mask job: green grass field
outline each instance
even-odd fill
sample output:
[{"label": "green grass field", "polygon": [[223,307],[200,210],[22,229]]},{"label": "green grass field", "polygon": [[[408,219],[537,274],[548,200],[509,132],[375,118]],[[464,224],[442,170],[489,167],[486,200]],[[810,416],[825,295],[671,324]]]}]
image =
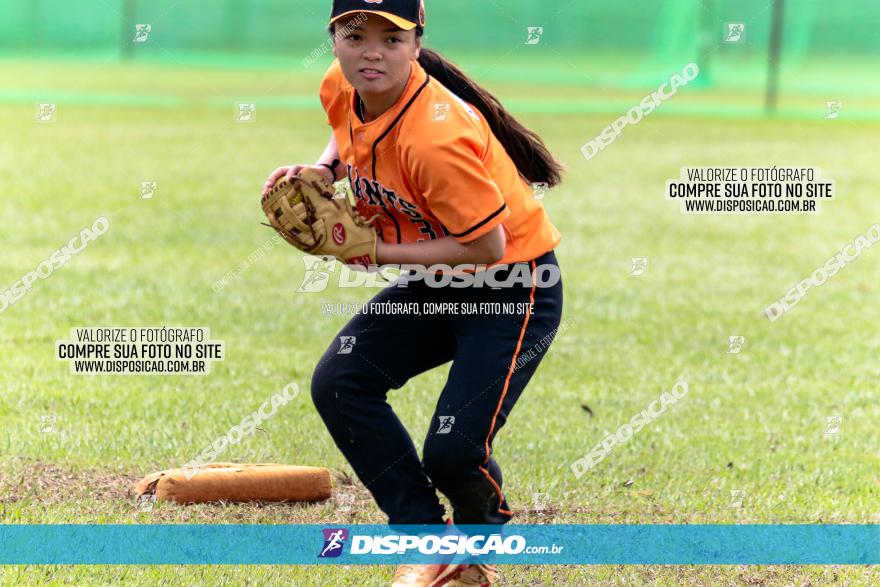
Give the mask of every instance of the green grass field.
[{"label": "green grass field", "polygon": [[[578,149],[621,113],[522,114],[567,166],[566,182],[543,200],[564,238],[557,251],[565,285],[565,318],[572,326],[561,333],[494,444],[517,523],[880,523],[880,408],[878,388],[880,250],[870,249],[776,322],[766,320],[762,310],[880,218],[879,124],[821,119],[824,100],[814,96],[820,112],[813,120],[652,115],[587,163]],[[132,485],[147,472],[181,465],[291,380],[307,391],[312,368],[346,317],[321,315],[322,302],[364,302],[376,291],[356,288],[298,295],[303,268],[297,252],[277,245],[216,294],[211,287],[274,235],[260,224],[259,192],[266,175],[279,164],[314,161],[329,136],[315,95],[321,71],[258,70],[0,61],[0,221],[3,237],[0,284],[4,290],[102,214],[112,221],[107,233],[0,316],[0,523],[382,523],[386,521],[330,439],[306,392],[223,456],[223,460],[325,466],[333,470],[337,494],[353,496],[354,508],[341,512],[336,504],[179,506],[162,504],[140,512],[129,493]],[[819,166],[836,181],[837,195],[817,216],[684,216],[664,195],[664,184],[684,166]],[[206,376],[76,376],[54,357],[54,344],[77,326],[164,326],[210,326],[212,337],[225,341],[227,357]],[[513,566],[503,568],[504,585],[867,585],[880,583],[877,567],[725,566]],[[225,584],[388,585],[393,567],[199,566],[13,566],[0,568],[6,584]],[[690,383],[687,397],[578,480],[568,467],[682,377]],[[423,374],[389,397],[420,446],[448,366]],[[599,89],[559,88],[555,96],[578,104],[605,96]],[[537,94],[525,83],[492,85],[504,101]],[[234,102],[257,102],[257,121],[247,124],[233,122]],[[36,123],[35,103],[56,102],[56,122]],[[649,257],[648,271],[638,278],[630,275],[631,257]],[[726,103],[743,97],[705,92],[703,103]],[[742,353],[728,354],[730,335],[746,337]],[[140,199],[142,181],[158,182],[153,199]],[[826,436],[826,419],[842,417],[839,434]],[[615,98],[633,105],[644,92],[625,92]],[[53,430],[41,432],[41,416],[55,416]],[[545,509],[534,507],[535,493],[547,494]],[[864,100],[861,107],[878,110],[880,100]]]}]

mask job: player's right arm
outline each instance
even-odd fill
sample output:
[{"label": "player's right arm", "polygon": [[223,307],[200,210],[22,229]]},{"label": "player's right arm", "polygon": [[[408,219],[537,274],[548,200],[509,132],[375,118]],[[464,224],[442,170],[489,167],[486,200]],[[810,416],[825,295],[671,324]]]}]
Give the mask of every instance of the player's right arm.
[{"label": "player's right arm", "polygon": [[325,176],[330,183],[334,183],[345,171],[344,167],[340,162],[332,172],[327,166],[320,164],[324,163],[330,165],[339,158],[338,152],[338,148],[335,134],[331,132],[331,135],[326,148],[318,160],[314,165],[300,164],[280,167],[273,171],[268,178],[264,186],[263,195],[267,194],[279,179],[286,177],[289,179],[297,175],[304,169],[315,169]]}]

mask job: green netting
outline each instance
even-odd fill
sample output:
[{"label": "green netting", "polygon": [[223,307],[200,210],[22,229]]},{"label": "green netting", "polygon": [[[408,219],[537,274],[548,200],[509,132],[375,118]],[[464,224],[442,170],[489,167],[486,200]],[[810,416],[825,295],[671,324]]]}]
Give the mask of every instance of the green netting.
[{"label": "green netting", "polygon": [[[426,0],[428,22],[425,43],[466,64],[481,67],[500,80],[639,88],[657,83],[689,61],[697,61],[704,73],[698,84],[758,91],[765,83],[773,0]],[[191,62],[197,60],[236,65],[277,64],[280,58],[295,68],[327,39],[326,26],[330,0],[92,0],[73,3],[68,0],[0,0],[0,54],[27,53],[79,58],[89,54],[121,59]],[[880,91],[875,82],[866,82],[867,70],[874,71],[880,58],[880,3],[876,0],[786,0],[782,55],[783,85],[811,87],[811,91],[850,90]],[[742,43],[723,43],[725,24],[733,22],[747,25]],[[151,25],[148,42],[134,44],[135,24]],[[539,44],[526,45],[527,27],[544,27]]]},{"label": "green netting", "polygon": [[[216,50],[273,51],[312,47],[323,40],[329,0],[95,0],[73,3],[68,0],[1,0],[0,5],[0,49],[118,50],[130,42],[136,22],[152,24],[151,38],[168,50]],[[509,50],[525,41],[527,26],[544,26],[542,43],[560,48],[601,49],[671,53],[697,48],[701,24],[711,26],[719,36],[724,22],[746,22],[749,45],[760,46],[769,36],[771,0],[481,0],[427,0],[430,39],[438,45],[472,49]],[[786,1],[786,49],[798,53],[880,53],[880,4],[875,0],[849,0],[842,2],[811,0]]]}]

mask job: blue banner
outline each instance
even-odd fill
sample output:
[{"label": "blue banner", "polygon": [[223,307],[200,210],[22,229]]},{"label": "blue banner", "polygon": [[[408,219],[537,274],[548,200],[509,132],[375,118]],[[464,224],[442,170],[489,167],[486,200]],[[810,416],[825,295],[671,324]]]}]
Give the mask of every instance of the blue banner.
[{"label": "blue banner", "polygon": [[293,525],[215,525],[0,525],[0,564],[398,564],[402,563],[479,562],[509,564],[880,564],[880,525],[525,525],[481,526]]}]

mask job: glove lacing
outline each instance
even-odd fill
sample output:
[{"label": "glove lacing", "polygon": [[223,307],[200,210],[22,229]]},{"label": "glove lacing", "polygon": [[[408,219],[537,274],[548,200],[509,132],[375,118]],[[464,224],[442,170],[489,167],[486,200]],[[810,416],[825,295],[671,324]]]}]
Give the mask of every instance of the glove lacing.
[{"label": "glove lacing", "polygon": [[352,213],[352,217],[356,225],[363,227],[367,227],[368,226],[372,228],[373,223],[381,216],[378,212],[368,220],[363,216],[358,209],[353,206],[351,210]]}]

